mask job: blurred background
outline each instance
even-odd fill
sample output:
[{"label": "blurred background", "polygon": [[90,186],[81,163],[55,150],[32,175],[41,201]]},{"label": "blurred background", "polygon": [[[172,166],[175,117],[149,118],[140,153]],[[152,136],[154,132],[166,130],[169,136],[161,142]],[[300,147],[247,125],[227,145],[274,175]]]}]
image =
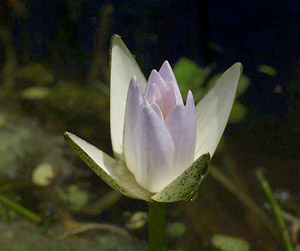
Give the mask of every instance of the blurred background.
[{"label": "blurred background", "polygon": [[109,127],[109,45],[111,36],[116,33],[120,35],[136,58],[147,77],[153,68],[159,69],[164,60],[169,60],[174,70],[184,97],[190,88],[195,98],[198,102],[225,69],[238,61],[243,62],[244,70],[228,125],[214,158],[209,176],[199,191],[199,198],[192,202],[173,203],[168,205],[168,247],[172,250],[220,250],[224,251],[271,250],[299,250],[300,208],[299,188],[300,184],[300,89],[299,80],[300,58],[300,1],[219,1],[213,0],[157,1],[3,0],[0,3],[0,155],[0,246],[2,251],[57,250],[146,250],[147,230],[147,204],[121,196],[106,185],[74,154],[64,142],[63,132],[68,130],[91,142],[106,152],[112,155]]}]

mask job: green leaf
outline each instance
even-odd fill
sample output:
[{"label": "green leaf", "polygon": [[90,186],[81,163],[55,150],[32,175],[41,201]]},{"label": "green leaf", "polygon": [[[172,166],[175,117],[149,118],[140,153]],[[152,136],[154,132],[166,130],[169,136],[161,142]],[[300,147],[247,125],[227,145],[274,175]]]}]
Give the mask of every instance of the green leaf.
[{"label": "green leaf", "polygon": [[201,156],[186,170],[178,177],[168,185],[160,191],[150,198],[156,201],[161,202],[173,202],[183,200],[194,200],[196,195],[198,191],[199,185],[201,184],[208,173],[210,166],[210,156],[208,153]]},{"label": "green leaf", "polygon": [[60,192],[59,195],[61,199],[70,204],[73,210],[76,211],[80,210],[81,208],[87,204],[88,200],[88,194],[87,192],[82,190],[76,185],[72,185],[68,188],[67,192]]},{"label": "green leaf", "polygon": [[193,89],[194,88],[200,88],[200,87],[204,82],[207,78],[210,72],[211,71],[207,68],[203,68],[193,61],[187,58],[180,58],[174,66],[173,69],[180,88],[183,97],[186,97],[188,91]]},{"label": "green leaf", "polygon": [[126,228],[129,229],[139,229],[143,227],[146,224],[148,216],[147,213],[141,211],[137,211],[139,212],[136,212],[132,215],[131,216],[129,220],[126,224]]},{"label": "green leaf", "polygon": [[247,90],[251,82],[249,78],[245,75],[243,74],[240,79],[239,82],[238,89],[237,87],[237,92],[236,96],[239,96],[245,93]]},{"label": "green leaf", "polygon": [[46,98],[50,93],[49,89],[45,87],[34,86],[26,89],[21,93],[22,97],[29,100],[40,100]]},{"label": "green leaf", "polygon": [[265,74],[272,76],[272,77],[276,75],[277,73],[277,72],[272,66],[263,64],[261,66],[260,64],[257,68],[258,71]]},{"label": "green leaf", "polygon": [[236,123],[240,122],[245,118],[247,111],[246,107],[242,104],[237,101],[236,101],[233,106],[231,112],[230,116],[229,117],[229,123]]},{"label": "green leaf", "polygon": [[229,236],[217,234],[215,234],[211,239],[211,241],[214,246],[222,251],[248,251],[250,247],[248,243],[248,242],[236,237]]},{"label": "green leaf", "polygon": [[175,237],[181,236],[185,233],[186,229],[184,224],[180,222],[176,222],[171,224],[168,226],[168,234]]}]

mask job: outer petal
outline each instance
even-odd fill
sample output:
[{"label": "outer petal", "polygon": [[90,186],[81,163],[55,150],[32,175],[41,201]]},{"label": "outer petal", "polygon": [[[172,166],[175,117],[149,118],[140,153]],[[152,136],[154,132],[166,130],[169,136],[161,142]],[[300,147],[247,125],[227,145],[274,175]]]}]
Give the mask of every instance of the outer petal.
[{"label": "outer petal", "polygon": [[103,152],[87,142],[71,133],[67,132],[64,134],[67,142],[70,146],[91,169],[110,186],[128,197],[140,199],[149,201],[152,194],[146,191],[138,185],[134,177],[124,164],[115,160]]},{"label": "outer petal", "polygon": [[181,93],[175,76],[171,66],[170,65],[168,61],[165,61],[161,67],[159,71],[159,73],[166,83],[166,84],[171,81],[174,86],[176,97],[176,103],[180,105],[181,104],[183,104],[183,101]]},{"label": "outer petal", "polygon": [[242,70],[242,66],[241,63],[236,63],[226,71],[221,76],[203,99],[196,105],[197,123],[197,134],[196,145],[195,160],[204,153],[209,152],[211,156],[213,156],[224,130],[227,123],[234,100],[238,84]]},{"label": "outer petal", "polygon": [[145,189],[151,192],[157,192],[172,180],[172,171],[174,148],[171,137],[164,123],[157,113],[149,106],[143,108],[142,112],[140,114],[136,130],[136,158],[135,176],[138,183]]},{"label": "outer petal", "polygon": [[138,115],[143,106],[142,90],[140,86],[137,82],[135,75],[131,80],[127,96],[125,115],[124,130],[124,155],[127,166],[130,171],[134,174],[134,151],[135,131],[137,120]]},{"label": "outer petal", "polygon": [[210,167],[210,158],[209,154],[205,154],[200,157],[187,169],[178,177],[160,191],[151,197],[154,200],[160,202],[173,202],[183,200],[194,200],[198,194],[198,190],[199,186],[203,181],[207,175]]},{"label": "outer petal", "polygon": [[174,157],[173,178],[177,178],[180,174],[192,164],[194,160],[196,140],[196,117],[194,100],[191,91],[188,94],[186,107],[182,105],[178,105],[173,108],[167,117],[165,123],[171,135],[175,149]]},{"label": "outer petal", "polygon": [[138,82],[145,88],[147,82],[144,76],[134,58],[122,40],[120,36],[114,35],[111,41],[111,69],[110,76],[111,80],[110,93],[110,117],[111,133],[112,145],[115,157],[118,159],[122,158],[123,148],[123,131],[125,111],[127,93],[130,81],[133,76],[136,75]]}]

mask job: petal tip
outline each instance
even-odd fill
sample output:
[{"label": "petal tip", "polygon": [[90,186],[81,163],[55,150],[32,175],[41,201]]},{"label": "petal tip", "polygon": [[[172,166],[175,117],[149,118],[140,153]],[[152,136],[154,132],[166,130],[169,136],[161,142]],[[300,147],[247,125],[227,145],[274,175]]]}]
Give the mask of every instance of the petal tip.
[{"label": "petal tip", "polygon": [[117,34],[114,34],[111,39],[111,43],[113,44],[117,43],[115,42],[119,40],[120,41],[122,41],[121,36]]},{"label": "petal tip", "polygon": [[73,134],[67,131],[65,131],[64,134],[64,138],[70,138]]},{"label": "petal tip", "polygon": [[155,69],[153,69],[150,74],[148,80],[149,84],[148,82],[148,85],[152,83],[153,82],[157,84],[159,84],[159,82],[163,82],[163,80],[161,76],[157,70]]},{"label": "petal tip", "polygon": [[191,91],[192,90],[189,90],[187,95],[186,102],[185,106],[188,107],[190,107],[192,105],[194,107],[195,107],[195,103],[193,95]]},{"label": "petal tip", "polygon": [[167,69],[170,71],[172,68],[168,60],[165,60],[162,65],[160,69],[161,70],[166,68]]},{"label": "petal tip", "polygon": [[151,74],[155,74],[158,75],[158,71],[155,69],[153,69],[150,74],[151,76]]},{"label": "petal tip", "polygon": [[193,95],[191,90],[189,90],[187,96],[187,100],[189,98],[193,98]]},{"label": "petal tip", "polygon": [[130,84],[136,84],[137,79],[136,75],[133,75],[133,76],[130,81]]},{"label": "petal tip", "polygon": [[243,66],[241,62],[237,62],[233,64],[230,68],[231,68],[231,67],[236,69],[240,71],[240,74],[242,74],[243,70]]}]

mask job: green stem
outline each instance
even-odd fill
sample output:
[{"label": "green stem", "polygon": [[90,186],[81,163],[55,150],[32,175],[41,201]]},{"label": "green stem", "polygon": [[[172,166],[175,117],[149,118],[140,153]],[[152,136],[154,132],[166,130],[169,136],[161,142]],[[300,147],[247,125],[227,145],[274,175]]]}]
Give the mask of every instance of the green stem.
[{"label": "green stem", "polygon": [[262,188],[270,203],[272,208],[273,213],[275,217],[276,221],[280,228],[280,233],[284,246],[287,251],[292,251],[294,250],[290,236],[287,230],[286,224],[284,219],[282,213],[280,206],[276,200],[270,186],[268,182],[264,177],[262,172],[259,168],[255,172],[255,174],[262,187]]},{"label": "green stem", "polygon": [[148,209],[149,217],[148,221],[149,227],[149,238],[148,236],[149,251],[165,251],[166,249],[166,205],[165,203],[155,202],[149,202],[148,205]]},{"label": "green stem", "polygon": [[2,195],[0,195],[0,203],[1,203],[9,207],[18,213],[19,213],[24,216],[28,218],[34,222],[36,223],[40,223],[42,220],[40,216],[30,210],[19,204],[6,197]]}]

